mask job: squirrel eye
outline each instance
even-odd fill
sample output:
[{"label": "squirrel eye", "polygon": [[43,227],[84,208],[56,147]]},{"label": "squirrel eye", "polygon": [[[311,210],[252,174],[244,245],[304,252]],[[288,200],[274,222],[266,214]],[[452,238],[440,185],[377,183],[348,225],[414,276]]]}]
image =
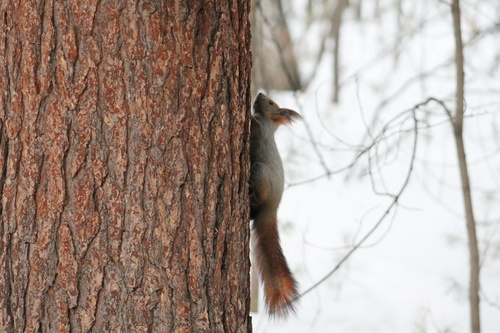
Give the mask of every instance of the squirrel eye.
[{"label": "squirrel eye", "polygon": [[269,101],[269,105],[272,105],[275,104],[271,101]]}]

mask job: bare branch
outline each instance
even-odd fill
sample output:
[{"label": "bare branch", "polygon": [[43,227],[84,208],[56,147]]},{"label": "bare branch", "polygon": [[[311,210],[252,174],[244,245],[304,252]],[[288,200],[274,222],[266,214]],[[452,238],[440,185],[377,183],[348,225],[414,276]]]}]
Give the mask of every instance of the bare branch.
[{"label": "bare branch", "polygon": [[407,175],[402,185],[397,194],[394,195],[392,201],[384,212],[375,224],[359,242],[354,245],[332,270],[312,286],[300,294],[299,298],[303,297],[325,281],[337,271],[351,256],[355,252],[361,247],[380,226],[385,219],[397,204],[401,196],[405,190],[408,184],[412,174],[418,139],[418,121],[416,115],[416,111],[418,107],[415,107],[412,112],[414,129],[414,138],[412,152],[412,156]]}]

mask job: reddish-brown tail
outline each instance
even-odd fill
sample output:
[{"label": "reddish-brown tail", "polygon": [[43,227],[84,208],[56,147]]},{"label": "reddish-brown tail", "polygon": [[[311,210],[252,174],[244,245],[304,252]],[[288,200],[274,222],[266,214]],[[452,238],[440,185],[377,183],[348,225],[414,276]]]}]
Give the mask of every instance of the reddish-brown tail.
[{"label": "reddish-brown tail", "polygon": [[256,237],[256,246],[255,244],[257,263],[260,271],[264,286],[265,301],[268,311],[271,316],[286,317],[290,312],[294,312],[294,303],[298,297],[297,284],[288,266],[280,245],[276,217],[263,216],[259,214],[255,217],[253,226]]}]

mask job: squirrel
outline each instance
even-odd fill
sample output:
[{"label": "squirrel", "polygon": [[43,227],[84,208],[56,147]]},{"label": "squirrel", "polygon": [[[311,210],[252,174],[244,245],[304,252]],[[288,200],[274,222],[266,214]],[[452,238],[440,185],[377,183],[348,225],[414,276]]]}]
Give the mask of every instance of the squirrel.
[{"label": "squirrel", "polygon": [[280,245],[277,221],[277,212],[284,189],[284,174],[282,162],[275,142],[274,135],[279,126],[283,124],[288,124],[302,117],[296,112],[289,109],[281,108],[272,100],[260,92],[253,103],[254,113],[251,120],[250,153],[251,166],[250,171],[250,218],[253,222],[253,228],[256,242],[255,246],[257,263],[264,286],[265,301],[268,313],[272,316],[286,317],[290,312],[294,312],[294,304],[298,296],[298,285],[289,268]]}]

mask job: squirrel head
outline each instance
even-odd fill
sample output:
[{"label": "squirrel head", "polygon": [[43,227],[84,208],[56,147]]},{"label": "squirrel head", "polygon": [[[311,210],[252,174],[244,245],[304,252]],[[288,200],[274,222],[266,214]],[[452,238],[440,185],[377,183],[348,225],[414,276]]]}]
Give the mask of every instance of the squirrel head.
[{"label": "squirrel head", "polygon": [[295,120],[302,118],[299,113],[290,109],[280,108],[273,100],[269,98],[263,93],[259,93],[256,98],[254,102],[253,106],[255,113],[260,115],[271,120],[278,125],[287,124],[291,123]]}]

